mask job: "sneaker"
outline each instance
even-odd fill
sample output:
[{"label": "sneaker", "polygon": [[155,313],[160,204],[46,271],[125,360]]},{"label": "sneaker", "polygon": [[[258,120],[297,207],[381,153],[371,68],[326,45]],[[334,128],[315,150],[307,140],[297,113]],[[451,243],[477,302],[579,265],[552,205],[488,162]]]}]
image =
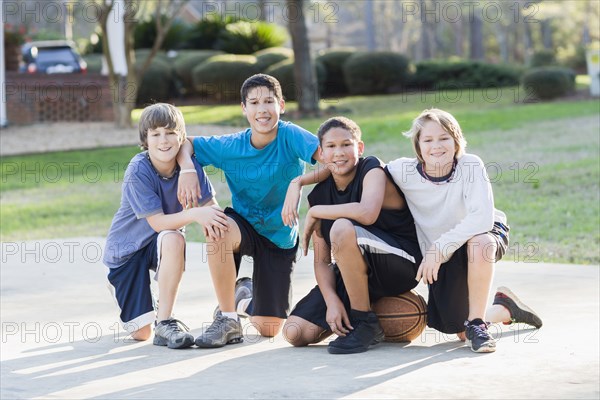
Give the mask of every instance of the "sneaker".
[{"label": "sneaker", "polygon": [[[236,312],[239,302],[244,299],[251,298],[253,294],[253,288],[252,279],[248,277],[244,277],[237,279],[235,287],[235,304]],[[219,305],[217,306],[213,313],[213,320],[216,319],[220,311]],[[239,317],[243,318],[247,318],[249,315],[245,313],[238,313]]]},{"label": "sneaker", "polygon": [[496,344],[495,340],[488,331],[488,325],[480,319],[476,319],[472,321],[465,321],[466,331],[466,344],[471,347],[471,351],[479,353],[484,353],[495,352],[496,348]]},{"label": "sneaker", "polygon": [[223,316],[219,311],[213,322],[200,336],[195,339],[195,343],[198,347],[205,348],[216,348],[225,346],[227,344],[241,343],[243,341],[242,328],[240,321]]},{"label": "sneaker", "polygon": [[189,347],[194,344],[194,337],[189,333],[189,328],[182,322],[176,319],[171,318],[171,319],[161,321],[155,324],[154,332],[155,334],[153,342],[154,345],[163,346],[173,349],[180,349]]},{"label": "sneaker", "polygon": [[354,329],[349,332],[346,336],[340,336],[328,344],[328,352],[331,354],[348,354],[361,353],[367,351],[370,346],[381,342],[384,338],[384,332],[375,313],[371,311],[367,312],[360,312],[355,310],[351,310],[351,319]]},{"label": "sneaker", "polygon": [[533,310],[523,303],[521,301],[511,290],[505,287],[499,287],[495,295],[493,303],[494,305],[498,304],[504,306],[509,312],[511,316],[511,323],[525,323],[533,326],[538,329],[542,327],[543,323],[539,317]]}]

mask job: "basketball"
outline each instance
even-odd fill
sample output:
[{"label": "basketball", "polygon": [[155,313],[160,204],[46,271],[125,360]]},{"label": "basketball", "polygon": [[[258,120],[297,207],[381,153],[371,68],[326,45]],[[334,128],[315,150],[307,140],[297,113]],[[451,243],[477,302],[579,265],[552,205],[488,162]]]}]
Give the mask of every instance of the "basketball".
[{"label": "basketball", "polygon": [[378,300],[372,305],[372,309],[378,317],[381,325],[384,331],[386,342],[409,342],[419,337],[425,328],[427,323],[427,305],[423,297],[413,290],[411,290],[400,295],[391,297],[384,297]]}]

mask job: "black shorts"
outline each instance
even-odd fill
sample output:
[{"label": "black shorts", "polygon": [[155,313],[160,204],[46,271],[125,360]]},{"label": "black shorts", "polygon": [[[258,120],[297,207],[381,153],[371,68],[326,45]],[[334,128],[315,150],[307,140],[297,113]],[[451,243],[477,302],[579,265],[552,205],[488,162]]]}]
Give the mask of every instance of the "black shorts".
[{"label": "black shorts", "polygon": [[[455,251],[451,258],[440,266],[437,281],[429,285],[428,308],[428,326],[441,332],[451,334],[465,331],[464,323],[468,317],[469,312],[468,289],[468,264],[467,243]],[[499,261],[507,251],[509,240],[509,227],[496,222],[493,229],[489,233],[496,239],[497,248],[494,261]]]},{"label": "black shorts", "polygon": [[[418,266],[415,262],[421,262],[420,254],[411,255],[402,248],[392,236],[381,230],[371,226],[367,228],[355,223],[355,229],[357,241],[367,265],[369,297],[372,303],[382,297],[399,295],[414,288],[418,283],[415,279]],[[315,286],[304,298],[300,300],[292,312],[292,314],[308,321],[328,331],[329,326],[326,320],[327,306],[318,286]],[[331,264],[336,276],[336,291],[338,296],[342,301],[348,314],[350,310],[350,301],[340,272],[335,264]]]},{"label": "black shorts", "polygon": [[237,223],[241,233],[241,239],[239,252],[234,254],[236,269],[236,275],[239,271],[242,257],[249,256],[253,258],[253,286],[252,315],[259,316],[270,316],[286,319],[290,310],[291,300],[291,284],[292,274],[295,266],[298,247],[298,241],[292,249],[283,249],[277,246],[264,236],[260,235],[248,221],[231,208],[228,207],[223,211]]}]

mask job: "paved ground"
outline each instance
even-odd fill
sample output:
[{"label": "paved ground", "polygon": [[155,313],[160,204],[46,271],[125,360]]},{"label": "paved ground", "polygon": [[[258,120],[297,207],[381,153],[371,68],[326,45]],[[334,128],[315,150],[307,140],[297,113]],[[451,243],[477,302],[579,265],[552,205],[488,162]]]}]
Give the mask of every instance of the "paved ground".
[{"label": "paved ground", "polygon": [[[105,244],[102,238],[80,238],[71,240],[2,243],[1,292],[1,398],[211,398],[229,399],[248,398],[368,398],[372,399],[395,398],[599,398],[599,266],[589,266],[502,262],[498,266],[494,284],[509,286],[542,315],[545,327],[538,331],[522,326],[495,326],[499,349],[495,354],[473,354],[452,336],[445,336],[428,329],[409,345],[384,343],[363,354],[346,356],[329,356],[324,345],[294,349],[280,337],[270,340],[258,338],[248,325],[245,343],[214,350],[188,349],[179,351],[127,340],[117,321],[115,309],[105,285],[106,271],[100,261],[100,250]],[[178,302],[177,317],[185,321],[196,335],[208,323],[215,304],[202,244],[188,244],[187,267]],[[294,302],[304,295],[314,284],[310,257],[300,259],[294,279]],[[420,285],[417,290],[425,295],[425,287]],[[247,264],[241,272],[250,274]]]}]

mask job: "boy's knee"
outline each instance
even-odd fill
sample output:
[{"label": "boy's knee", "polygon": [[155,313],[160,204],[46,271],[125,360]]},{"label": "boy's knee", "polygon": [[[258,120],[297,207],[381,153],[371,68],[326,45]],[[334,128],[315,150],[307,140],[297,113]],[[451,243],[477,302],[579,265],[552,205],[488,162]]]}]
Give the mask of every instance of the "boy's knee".
[{"label": "boy's knee", "polygon": [[355,232],[353,223],[350,220],[343,218],[336,220],[333,224],[330,232],[330,236],[332,237],[343,239],[352,237],[355,238]]},{"label": "boy's knee", "polygon": [[177,254],[179,253],[183,254],[185,247],[185,239],[181,233],[175,232],[171,232],[164,235],[161,242],[162,252],[166,251]]},{"label": "boy's knee", "polygon": [[497,243],[491,235],[486,233],[484,234],[478,235],[472,238],[467,242],[468,246],[468,250],[469,258],[474,262],[495,262],[495,258],[497,249]]},{"label": "boy's knee", "polygon": [[131,336],[134,340],[141,341],[145,341],[149,339],[151,335],[152,332],[151,325],[147,325],[135,331],[131,334]]}]

